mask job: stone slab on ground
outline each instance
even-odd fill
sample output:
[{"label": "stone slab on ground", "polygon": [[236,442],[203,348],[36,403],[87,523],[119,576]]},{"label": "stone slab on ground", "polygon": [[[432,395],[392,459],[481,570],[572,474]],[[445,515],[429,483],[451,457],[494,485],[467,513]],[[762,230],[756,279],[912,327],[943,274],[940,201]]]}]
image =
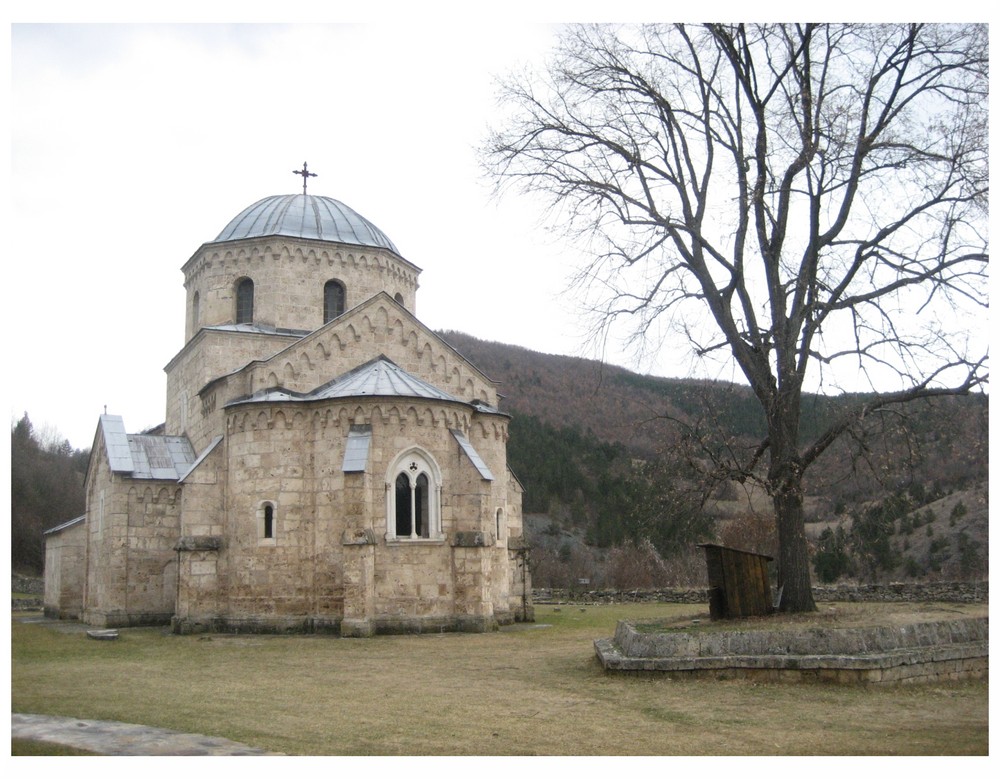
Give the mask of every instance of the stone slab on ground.
[{"label": "stone slab on ground", "polygon": [[262,756],[279,754],[220,738],[198,734],[191,734],[134,724],[53,716],[13,713],[11,737],[52,743],[89,751],[108,756]]}]

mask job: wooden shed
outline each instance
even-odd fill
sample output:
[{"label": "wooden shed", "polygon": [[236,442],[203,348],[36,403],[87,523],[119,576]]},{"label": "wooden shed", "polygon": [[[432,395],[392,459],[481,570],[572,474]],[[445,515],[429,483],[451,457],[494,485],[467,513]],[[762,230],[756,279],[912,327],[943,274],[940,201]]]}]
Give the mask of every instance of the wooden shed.
[{"label": "wooden shed", "polygon": [[768,574],[768,563],[774,559],[769,556],[711,544],[699,544],[705,549],[709,583],[710,616],[712,620],[766,615],[772,613],[773,609]]}]

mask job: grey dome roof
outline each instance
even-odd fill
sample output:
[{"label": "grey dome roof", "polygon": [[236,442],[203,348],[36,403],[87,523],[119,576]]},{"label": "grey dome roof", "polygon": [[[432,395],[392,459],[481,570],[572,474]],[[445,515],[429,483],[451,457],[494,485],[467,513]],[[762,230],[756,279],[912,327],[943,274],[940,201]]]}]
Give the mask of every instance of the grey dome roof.
[{"label": "grey dome roof", "polygon": [[388,249],[398,255],[398,250],[389,238],[376,226],[345,204],[328,197],[298,194],[267,197],[248,207],[231,220],[215,240],[216,242],[281,235]]}]

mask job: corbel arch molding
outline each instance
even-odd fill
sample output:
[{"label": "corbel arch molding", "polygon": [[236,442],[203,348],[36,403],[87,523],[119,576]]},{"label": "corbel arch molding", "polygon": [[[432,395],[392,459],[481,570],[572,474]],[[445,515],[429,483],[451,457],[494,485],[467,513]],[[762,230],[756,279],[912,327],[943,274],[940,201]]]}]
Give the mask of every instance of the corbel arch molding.
[{"label": "corbel arch molding", "polygon": [[152,501],[156,504],[174,505],[178,499],[177,491],[166,486],[162,486],[157,491]]},{"label": "corbel arch molding", "polygon": [[298,247],[293,247],[286,243],[282,243],[278,248],[276,254],[275,259],[279,261],[289,262],[297,258],[297,254],[302,250]]},{"label": "corbel arch molding", "polygon": [[326,360],[331,356],[330,347],[328,343],[328,339],[317,339],[313,345],[314,354],[318,362],[322,362]]},{"label": "corbel arch molding", "polygon": [[227,435],[242,431],[245,420],[245,414],[236,412],[230,412],[227,417],[226,422],[226,431]]},{"label": "corbel arch molding", "polygon": [[432,428],[437,426],[434,412],[432,408],[424,408],[419,415],[418,424],[422,426],[432,427]]}]

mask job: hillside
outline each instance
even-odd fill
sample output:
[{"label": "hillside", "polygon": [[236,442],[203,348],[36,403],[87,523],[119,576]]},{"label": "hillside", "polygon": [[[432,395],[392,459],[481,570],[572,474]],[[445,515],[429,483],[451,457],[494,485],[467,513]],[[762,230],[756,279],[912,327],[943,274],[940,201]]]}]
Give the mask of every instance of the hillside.
[{"label": "hillside", "polygon": [[[680,449],[683,434],[715,427],[725,431],[725,446],[751,451],[762,439],[763,421],[755,400],[747,387],[724,383],[645,376],[592,360],[545,354],[448,331],[440,335],[500,385],[502,408],[513,415],[509,448],[511,466],[526,488],[525,502],[529,531],[542,555],[560,563],[567,578],[607,557],[609,548],[641,540],[639,531],[628,525],[635,509],[635,484],[628,480],[636,462],[667,460]],[[964,573],[986,572],[988,484],[988,397],[976,395],[913,404],[904,415],[897,410],[875,417],[866,429],[854,431],[830,449],[808,473],[806,507],[810,534],[820,550],[820,534],[838,529],[854,567],[840,574],[872,579],[959,573],[958,558],[964,556]],[[697,511],[717,521],[698,530],[721,539],[734,518],[754,517],[765,523],[770,512],[767,496],[730,483],[718,485]],[[886,502],[919,516],[935,515],[935,522],[918,523],[919,532],[897,515],[880,533],[895,553],[881,555],[882,567],[866,565],[872,551],[863,537],[866,514]],[[812,441],[854,397],[806,397],[801,440]],[[960,502],[972,511],[952,522],[950,505]],[[690,481],[677,460],[671,464],[673,481]],[[669,537],[653,545],[663,554],[670,549]],[[662,490],[671,477],[661,475],[655,489]],[[746,527],[725,542],[737,544]],[[673,539],[685,544],[687,535]]]}]

